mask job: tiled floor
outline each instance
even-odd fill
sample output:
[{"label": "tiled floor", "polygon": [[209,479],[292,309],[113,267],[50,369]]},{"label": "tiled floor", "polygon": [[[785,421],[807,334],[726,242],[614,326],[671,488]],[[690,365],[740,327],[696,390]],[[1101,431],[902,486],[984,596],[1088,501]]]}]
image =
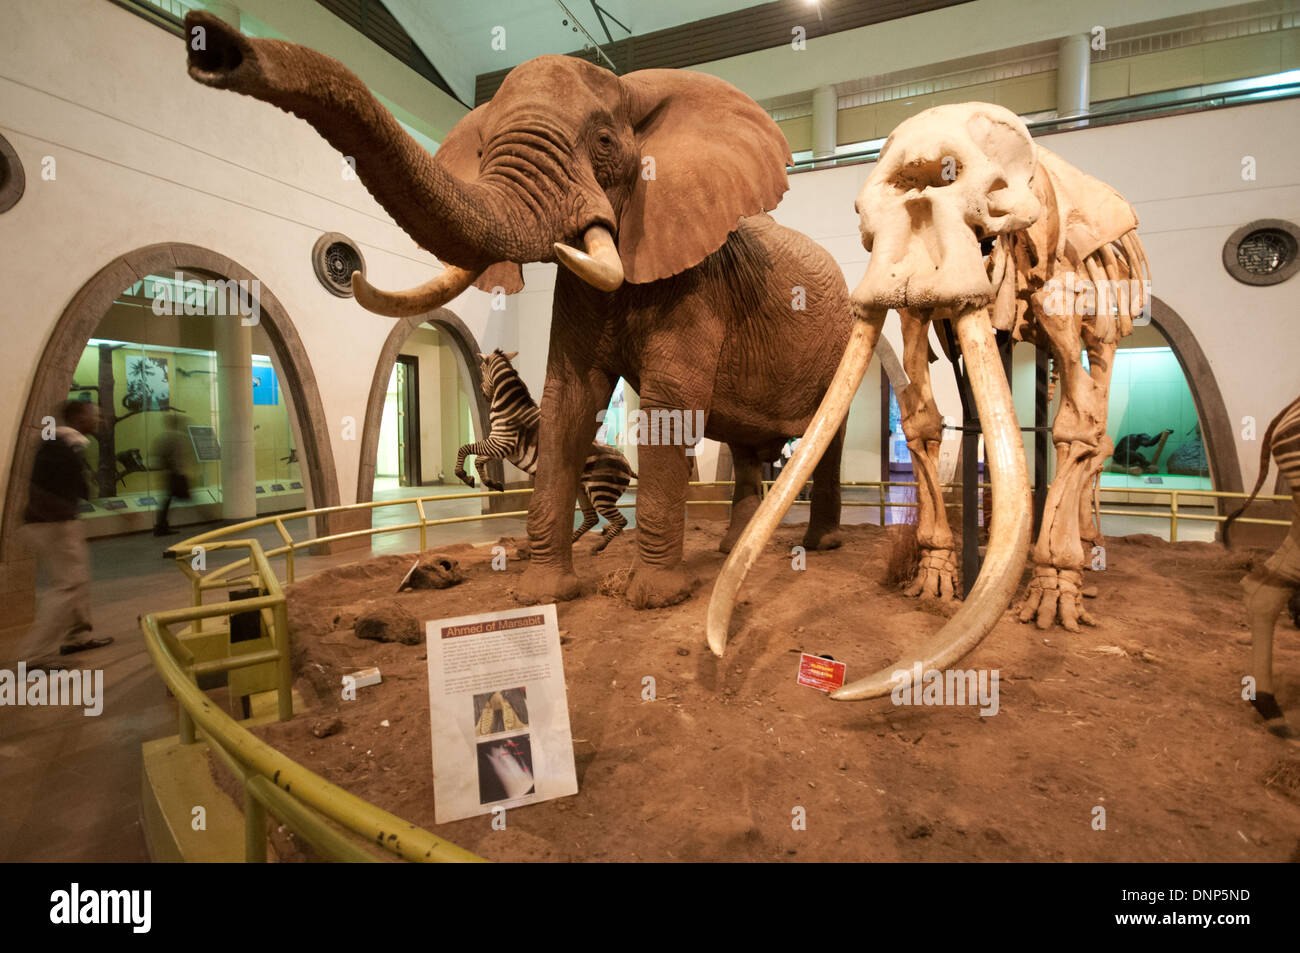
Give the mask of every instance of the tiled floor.
[{"label": "tiled floor", "polygon": [[[69,658],[81,668],[103,668],[105,701],[102,715],[87,718],[81,708],[5,707],[0,710],[0,861],[148,861],[138,819],[142,742],[176,733],[176,708],[155,673],[136,622],[139,613],[189,604],[186,579],[161,555],[163,546],[183,538],[178,535],[159,540],[148,533],[95,541],[91,545],[95,633],[115,637],[114,645]],[[428,546],[464,541],[480,543],[523,532],[522,519],[511,518],[428,528]],[[376,537],[372,550],[377,553],[415,551],[419,532],[410,530]],[[298,577],[325,567],[365,557],[363,550],[317,558],[304,553],[297,558]],[[429,517],[469,515],[479,512],[480,500],[458,500],[425,507]],[[374,526],[395,525],[416,520],[413,504],[376,509]],[[460,492],[451,486],[384,490],[377,498],[401,499],[420,494]],[[273,526],[253,534],[268,548],[281,542]],[[307,523],[289,526],[295,538],[310,538]],[[6,659],[0,666],[13,670],[17,662]]]}]

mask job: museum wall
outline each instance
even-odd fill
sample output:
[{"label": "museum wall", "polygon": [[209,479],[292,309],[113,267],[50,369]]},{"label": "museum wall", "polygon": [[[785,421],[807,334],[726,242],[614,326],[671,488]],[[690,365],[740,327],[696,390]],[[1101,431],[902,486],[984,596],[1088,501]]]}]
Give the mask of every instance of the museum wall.
[{"label": "museum wall", "polygon": [[[341,231],[359,245],[372,281],[383,287],[409,287],[426,281],[437,271],[434,261],[397,228],[357,180],[344,176],[340,157],[307,125],[252,99],[200,87],[186,76],[184,50],[179,39],[102,0],[67,0],[56,5],[0,0],[0,64],[0,130],[18,153],[26,172],[26,193],[18,204],[0,217],[0,278],[11,291],[0,304],[10,373],[0,376],[0,445],[11,450],[25,421],[20,420],[36,370],[59,317],[80,288],[104,266],[134,249],[162,242],[190,243],[213,250],[250,270],[277,297],[304,343],[328,421],[340,500],[355,501],[361,425],[374,364],[394,320],[365,313],[353,300],[333,296],[317,281],[309,258],[313,244],[323,231]],[[515,346],[506,322],[490,319],[489,296],[470,291],[451,305],[484,349]],[[344,417],[358,422],[352,439],[345,438]],[[8,467],[0,468],[0,490],[9,478]]]},{"label": "museum wall", "polygon": [[846,82],[1011,48],[1076,33],[1089,33],[1096,24],[1110,29],[1224,7],[1222,0],[1094,0],[1085,4],[1070,0],[1036,0],[1030,5],[1021,0],[978,0],[968,3],[820,37],[810,36],[803,51],[784,46],[702,64],[694,68],[725,78],[760,101],[823,85]]},{"label": "museum wall", "polygon": [[[1222,266],[1222,246],[1235,229],[1258,218],[1300,219],[1300,182],[1296,181],[1294,157],[1300,149],[1300,102],[1291,99],[1048,135],[1036,141],[1117,189],[1133,203],[1141,221],[1139,232],[1150,260],[1154,293],[1187,323],[1208,358],[1231,420],[1239,429],[1243,416],[1254,416],[1260,436],[1269,419],[1294,397],[1300,377],[1295,368],[1297,279],[1258,288],[1236,282]],[[851,287],[860,280],[868,257],[861,244],[853,201],[873,164],[862,164],[792,175],[789,192],[773,214],[779,221],[804,231],[823,244],[838,260]],[[960,417],[960,404],[950,370],[937,364],[934,370],[936,400],[942,414]],[[1258,467],[1259,443],[1238,439],[1237,452],[1244,481],[1251,483]],[[1032,355],[1021,356],[1018,348],[1016,380],[1032,380]],[[901,354],[897,322],[889,322],[884,335]],[[1243,180],[1243,157],[1254,157],[1256,180]],[[1019,399],[1022,424],[1033,423]]]},{"label": "museum wall", "polygon": [[[1089,92],[1094,108],[1111,100],[1165,90],[1179,89],[1274,74],[1300,67],[1300,28],[1290,28],[1094,62],[1090,69]],[[839,109],[835,133],[838,146],[886,137],[899,122],[924,108],[949,103],[975,101],[997,103],[1021,115],[1048,113],[1057,107],[1057,73],[1055,69],[986,82],[980,82]],[[778,121],[794,153],[813,149],[813,128],[810,91],[805,114]]]},{"label": "museum wall", "polygon": [[[3,302],[7,354],[16,373],[0,377],[0,445],[14,446],[30,383],[58,318],[81,286],[105,265],[136,248],[161,242],[185,242],[214,250],[248,268],[278,298],[302,338],[328,422],[340,500],[355,500],[360,436],[370,378],[392,319],[374,316],[324,290],[310,267],[310,248],[322,231],[342,231],[360,246],[372,282],[384,288],[410,287],[428,279],[437,267],[388,218],[327,144],[305,124],[251,99],[203,88],[188,80],[179,40],[102,0],[68,0],[59,8],[0,0],[0,18],[13,27],[0,35],[0,126],[27,170],[27,195],[0,219],[0,274],[14,290]],[[1292,283],[1256,289],[1234,282],[1219,264],[1223,242],[1237,226],[1259,217],[1300,218],[1300,189],[1293,176],[1300,107],[1292,100],[1050,135],[1040,142],[1122,191],[1138,208],[1159,297],[1186,320],[1210,360],[1233,421],[1252,414],[1263,424],[1293,394],[1296,376],[1280,343],[1294,341]],[[535,396],[542,394],[555,267],[531,264],[524,269],[526,288],[493,311],[491,297],[471,290],[449,305],[474,334],[479,349],[519,350],[516,365]],[[855,165],[794,175],[775,217],[821,241],[838,260],[851,287],[866,265],[851,204],[871,165]],[[956,56],[963,37],[972,51],[1045,37],[1046,26],[1009,25],[1004,35],[994,29],[1017,5],[989,1],[951,8],[952,21],[928,43],[882,43],[890,36],[913,36],[929,15],[873,26],[871,47],[882,55],[868,66],[858,56],[854,76]],[[873,367],[854,407],[844,479],[875,479],[879,471],[879,372]],[[1172,3],[1144,5],[1139,14],[1105,2],[1087,13],[1089,21],[1124,22],[1176,12]],[[940,412],[957,419],[961,412],[950,370],[940,365],[933,374]],[[1019,349],[1014,370],[1022,422],[1030,422],[1022,379],[1032,381],[1032,356]],[[733,62],[733,75],[754,96],[769,92],[754,70]],[[1254,476],[1259,446],[1243,442],[1237,449],[1244,476]],[[977,7],[996,13],[993,23],[963,24]],[[1242,160],[1254,156],[1258,179],[1242,181]],[[799,85],[823,81],[819,73],[799,73]],[[896,322],[885,337],[901,353]],[[770,66],[787,93],[789,72]],[[359,423],[351,440],[343,424],[348,417]],[[814,43],[849,42],[852,32]]]}]

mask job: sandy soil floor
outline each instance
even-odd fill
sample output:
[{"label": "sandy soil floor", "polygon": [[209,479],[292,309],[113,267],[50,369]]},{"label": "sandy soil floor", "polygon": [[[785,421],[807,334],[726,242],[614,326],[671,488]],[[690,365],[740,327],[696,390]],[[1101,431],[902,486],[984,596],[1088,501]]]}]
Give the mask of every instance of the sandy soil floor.
[{"label": "sandy soil floor", "polygon": [[[361,641],[351,624],[369,602],[400,605],[421,621],[515,606],[511,590],[527,563],[512,559],[506,572],[491,572],[489,551],[465,546],[439,550],[459,560],[468,580],[453,589],[393,594],[412,557],[385,557],[322,572],[288,589],[299,686],[313,709],[290,722],[260,728],[259,735],[334,782],[487,858],[498,860],[863,860],[1300,861],[1300,746],[1268,734],[1240,694],[1250,646],[1237,586],[1252,558],[1209,543],[1168,544],[1148,535],[1109,540],[1107,570],[1087,575],[1100,594],[1087,605],[1100,624],[1077,635],[1023,625],[1009,612],[962,668],[999,670],[999,711],[984,718],[975,707],[899,707],[888,700],[840,704],[794,681],[801,650],[846,661],[850,680],[892,664],[942,624],[944,609],[888,590],[882,583],[894,528],[850,527],[840,551],[808,554],[807,571],[793,572],[788,554],[802,530],[786,525],[750,575],[727,656],[716,660],[704,645],[702,621],[709,591],[724,558],[716,550],[722,524],[699,523],[688,531],[687,563],[700,581],[691,600],[670,609],[640,612],[595,591],[601,577],[632,562],[635,532],[593,559],[585,539],[575,553],[585,595],[558,608],[580,787],[579,795],[510,811],[506,831],[492,830],[489,815],[435,827],[424,645]],[[1300,714],[1300,638],[1286,619],[1277,632],[1278,698]],[[379,665],[385,681],[345,703],[337,691],[343,672]],[[656,678],[657,701],[642,701],[642,678]],[[343,730],[319,739],[311,729],[337,719]],[[793,828],[802,807],[807,829]],[[1102,807],[1106,829],[1094,829]]]}]

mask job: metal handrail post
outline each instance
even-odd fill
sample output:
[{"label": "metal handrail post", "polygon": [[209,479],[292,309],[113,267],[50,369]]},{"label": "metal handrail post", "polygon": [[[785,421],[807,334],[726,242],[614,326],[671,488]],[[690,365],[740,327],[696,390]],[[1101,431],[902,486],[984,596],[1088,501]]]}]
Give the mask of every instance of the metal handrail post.
[{"label": "metal handrail post", "polygon": [[1177,542],[1178,521],[1179,517],[1178,510],[1178,495],[1179,491],[1176,489],[1170,489],[1170,543]]},{"label": "metal handrail post", "polygon": [[274,622],[272,643],[281,654],[277,663],[278,703],[278,716],[280,721],[289,721],[293,715],[292,686],[292,657],[287,619],[287,601],[282,598],[280,602],[273,610],[273,618]]},{"label": "metal handrail post", "polygon": [[245,784],[244,790],[245,844],[245,863],[266,863],[267,855],[266,826],[266,817],[265,808]]}]

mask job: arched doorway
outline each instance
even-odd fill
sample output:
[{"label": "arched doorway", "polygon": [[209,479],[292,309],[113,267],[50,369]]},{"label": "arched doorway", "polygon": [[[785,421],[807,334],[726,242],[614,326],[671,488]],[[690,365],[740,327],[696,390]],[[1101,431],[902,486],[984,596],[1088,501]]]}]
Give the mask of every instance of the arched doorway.
[{"label": "arched doorway", "polygon": [[[28,559],[17,539],[43,416],[54,413],[69,396],[76,370],[98,325],[124,292],[156,275],[169,276],[179,271],[210,276],[255,291],[258,319],[270,346],[278,379],[294,411],[295,443],[299,455],[307,506],[334,506],[340,501],[331,445],[316,381],[301,340],[282,305],[271,291],[244,266],[212,250],[183,243],[160,243],[128,252],[106,265],[77,291],[55,325],[37,367],[15,443],[0,528],[0,564],[18,566],[17,575],[31,579],[30,601],[34,604],[34,580]],[[16,593],[20,602],[27,602],[26,585]],[[318,535],[329,530],[317,526]],[[14,607],[21,616],[23,605]]]},{"label": "arched doorway", "polygon": [[[1136,326],[1119,344],[1112,367],[1106,429],[1117,451],[1105,463],[1101,478],[1102,505],[1133,508],[1134,519],[1121,514],[1102,517],[1102,531],[1114,535],[1142,532],[1165,533],[1168,525],[1138,515],[1144,511],[1164,517],[1171,497],[1155,491],[1174,489],[1241,492],[1242,478],[1234,437],[1235,432],[1210,364],[1186,321],[1162,299],[1152,296],[1149,324]],[[1187,496],[1180,498],[1180,509],[1193,510],[1199,506],[1202,515],[1224,515],[1236,507],[1234,502]],[[1195,521],[1182,524],[1180,538],[1209,539],[1217,535],[1211,522]],[[1060,401],[1059,384],[1047,414],[1049,423],[1054,420]],[[1055,476],[1055,454],[1048,454],[1048,473]]]},{"label": "arched doorway", "polygon": [[[481,440],[489,431],[489,405],[482,391],[478,354],[481,349],[473,334],[455,313],[445,308],[407,318],[396,323],[385,341],[372,378],[363,430],[357,488],[357,502],[373,501],[385,407],[396,364],[405,347],[425,324],[436,330],[440,339],[446,343],[456,359],[457,369],[464,386],[460,388],[464,398],[473,400],[468,405],[474,440]],[[499,460],[483,464],[485,469],[496,481],[503,481],[504,468]],[[451,478],[451,472],[443,461],[444,478]],[[426,484],[437,471],[424,473]]]},{"label": "arched doorway", "polygon": [[[1243,481],[1234,438],[1235,429],[1229,417],[1225,403],[1209,362],[1188,325],[1177,312],[1160,298],[1152,296],[1152,324],[1165,338],[1187,381],[1200,425],[1213,486],[1217,490],[1228,492],[1243,492]],[[1236,507],[1230,502],[1220,501],[1218,510],[1221,515]]]}]

